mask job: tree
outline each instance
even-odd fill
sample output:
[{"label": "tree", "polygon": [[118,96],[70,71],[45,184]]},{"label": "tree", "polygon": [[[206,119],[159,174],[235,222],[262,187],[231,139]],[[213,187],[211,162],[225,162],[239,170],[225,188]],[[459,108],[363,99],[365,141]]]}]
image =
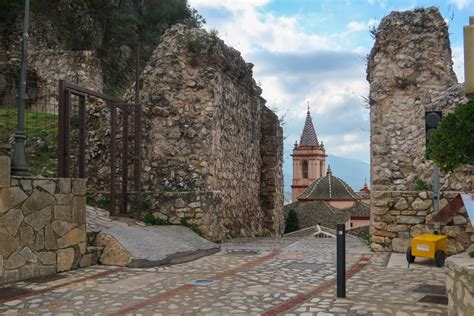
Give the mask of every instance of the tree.
[{"label": "tree", "polygon": [[298,217],[296,212],[294,209],[290,209],[288,215],[286,222],[285,230],[284,232],[285,234],[288,233],[296,231],[300,229]]},{"label": "tree", "polygon": [[429,140],[428,148],[427,148],[429,157],[445,171],[453,170],[460,166],[467,164],[474,165],[474,100],[464,104],[459,104],[453,112],[448,114],[441,120],[440,124],[436,130],[431,136]]}]

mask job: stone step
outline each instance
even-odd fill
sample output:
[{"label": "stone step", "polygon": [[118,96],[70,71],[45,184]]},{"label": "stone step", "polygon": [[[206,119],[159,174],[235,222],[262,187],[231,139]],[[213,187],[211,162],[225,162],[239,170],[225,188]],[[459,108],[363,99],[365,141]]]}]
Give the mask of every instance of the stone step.
[{"label": "stone step", "polygon": [[105,229],[98,233],[94,241],[94,246],[100,246],[104,247],[99,259],[99,263],[105,265],[125,266],[137,268],[157,266],[167,264],[176,264],[194,260],[201,257],[215,253],[220,251],[220,246],[201,237],[188,228],[183,226],[175,225],[168,225],[164,226],[128,227],[115,227]]}]

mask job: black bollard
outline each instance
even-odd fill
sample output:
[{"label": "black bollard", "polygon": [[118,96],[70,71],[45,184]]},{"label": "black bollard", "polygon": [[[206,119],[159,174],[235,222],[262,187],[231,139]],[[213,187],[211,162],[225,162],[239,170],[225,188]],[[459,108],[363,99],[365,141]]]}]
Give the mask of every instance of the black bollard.
[{"label": "black bollard", "polygon": [[345,274],[346,270],[345,255],[345,224],[338,224],[337,227],[337,298],[346,298],[346,285]]}]

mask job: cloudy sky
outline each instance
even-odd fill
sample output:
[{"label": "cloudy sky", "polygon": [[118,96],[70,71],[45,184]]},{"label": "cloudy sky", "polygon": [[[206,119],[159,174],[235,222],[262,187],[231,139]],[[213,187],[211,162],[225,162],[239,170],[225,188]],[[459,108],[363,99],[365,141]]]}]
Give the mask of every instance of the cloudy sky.
[{"label": "cloudy sky", "polygon": [[411,0],[392,1],[388,0],[190,0],[190,4],[207,20],[206,29],[215,29],[226,43],[240,51],[246,61],[254,63],[254,78],[261,84],[268,106],[285,118],[285,164],[290,163],[292,144],[299,139],[304,122],[308,100],[319,139],[324,141],[327,153],[369,162],[369,116],[364,99],[368,94],[368,85],[365,79],[366,57],[374,43],[369,30],[377,26],[381,19],[390,12],[430,6],[437,6],[449,25],[455,68],[459,80],[463,81],[463,69],[462,26],[468,24],[469,12],[474,15],[474,0],[419,1]]}]

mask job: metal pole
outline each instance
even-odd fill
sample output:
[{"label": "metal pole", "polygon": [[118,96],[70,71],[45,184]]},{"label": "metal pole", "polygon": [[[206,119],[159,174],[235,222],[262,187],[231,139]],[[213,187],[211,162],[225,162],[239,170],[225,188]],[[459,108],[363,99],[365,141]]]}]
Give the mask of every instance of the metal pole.
[{"label": "metal pole", "polygon": [[345,249],[345,224],[338,224],[337,227],[337,298],[346,298],[346,282],[345,274],[346,270]]},{"label": "metal pole", "polygon": [[[434,193],[433,202],[433,212],[436,213],[439,211],[440,193],[440,169],[438,165],[434,164],[433,165],[433,189]],[[440,229],[440,225],[439,223],[435,223],[435,231],[436,235],[441,233]]]},{"label": "metal pole", "polygon": [[13,175],[24,176],[30,175],[27,168],[25,145],[26,136],[24,124],[25,110],[26,79],[27,65],[28,38],[29,20],[29,0],[25,0],[25,11],[23,27],[23,32],[21,50],[21,69],[20,76],[19,95],[18,114],[17,129],[15,133],[15,143],[12,161],[11,170]]}]

